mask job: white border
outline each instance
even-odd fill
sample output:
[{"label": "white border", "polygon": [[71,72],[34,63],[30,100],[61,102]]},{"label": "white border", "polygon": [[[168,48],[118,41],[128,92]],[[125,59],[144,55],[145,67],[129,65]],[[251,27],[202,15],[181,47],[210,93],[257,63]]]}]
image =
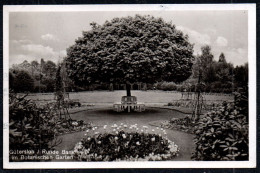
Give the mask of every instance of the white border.
[{"label": "white border", "polygon": [[[163,4],[162,5],[158,4],[159,5],[72,5],[30,5],[26,6],[22,5],[16,6],[4,6],[3,9],[3,51],[3,110],[3,143],[4,141],[3,150],[3,165],[4,169],[12,169],[16,168],[18,169],[27,168],[31,169],[36,168],[252,168],[256,167],[256,4],[202,4],[198,5],[190,4],[173,5]],[[9,130],[8,125],[9,105],[8,106],[9,97],[8,74],[9,68],[9,12],[48,12],[52,11],[57,12],[63,12],[96,11],[162,11],[183,11],[187,10],[192,11],[231,10],[248,10],[248,47],[249,77],[249,125],[249,161],[171,161],[139,162],[9,162]]]}]

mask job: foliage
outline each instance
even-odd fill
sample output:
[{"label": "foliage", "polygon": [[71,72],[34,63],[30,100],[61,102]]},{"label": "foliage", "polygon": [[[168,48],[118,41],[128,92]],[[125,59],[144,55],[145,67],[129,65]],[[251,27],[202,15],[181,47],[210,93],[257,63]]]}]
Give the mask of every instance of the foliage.
[{"label": "foliage", "polygon": [[44,88],[45,89],[41,91],[48,92],[53,92],[55,88],[55,79],[53,78],[47,77],[43,77],[45,78],[42,78],[41,84],[42,84]]},{"label": "foliage", "polygon": [[15,76],[12,77],[13,81],[12,85],[9,86],[12,87],[14,87],[10,89],[12,89],[16,92],[28,92],[33,91],[34,87],[34,81],[30,74],[28,72],[21,70],[22,71],[17,71],[15,72]]},{"label": "foliage", "polygon": [[9,87],[10,89],[14,89],[14,82],[15,78],[12,72],[9,71]]},{"label": "foliage", "polygon": [[242,66],[237,66],[234,70],[234,78],[239,87],[243,87],[241,88],[247,87],[248,83],[248,63],[247,63]]},{"label": "foliage", "polygon": [[161,86],[161,89],[165,91],[172,91],[177,89],[177,87],[175,83],[171,82],[163,82]]},{"label": "foliage", "polygon": [[226,60],[224,53],[221,53],[219,57],[219,62],[226,63],[227,63]]},{"label": "foliage", "polygon": [[65,59],[69,77],[78,85],[84,86],[93,83],[98,83],[102,82],[111,83],[118,83],[137,82],[152,83],[163,80],[167,81],[180,82],[185,80],[191,75],[191,71],[193,56],[193,46],[188,41],[188,36],[184,36],[182,32],[176,29],[174,25],[167,23],[160,18],[156,18],[149,16],[141,16],[137,15],[133,17],[115,18],[110,21],[106,21],[102,26],[92,23],[92,30],[83,33],[83,37],[78,38],[75,44],[67,50],[68,54],[67,58]]},{"label": "foliage", "polygon": [[[12,66],[9,71],[13,76],[14,80],[18,83],[17,84],[24,83],[26,84],[26,90],[22,89],[19,89],[19,85],[17,86],[15,82],[14,81],[14,85],[12,88],[15,92],[23,92],[27,91],[32,92],[53,92],[54,90],[54,85],[55,75],[57,68],[55,63],[51,61],[49,61],[45,62],[42,58],[41,60],[41,64],[36,61],[32,61],[30,64],[28,61],[24,61],[23,63],[15,65]],[[26,77],[27,80],[31,80],[31,82],[25,81],[27,82],[23,82],[23,78],[21,78],[17,75],[22,72],[26,74],[27,72]],[[13,87],[18,87],[19,91],[15,88]],[[29,77],[27,79],[27,76],[31,76]]]},{"label": "foliage", "polygon": [[[162,136],[157,134],[153,134],[145,132],[138,132],[136,131],[128,132],[125,124],[125,129],[120,129],[114,132],[106,133],[100,133],[96,131],[94,135],[90,135],[83,139],[81,142],[77,143],[74,149],[74,157],[76,160],[89,161],[118,161],[122,160],[127,161],[132,161],[139,160],[137,161],[158,160],[169,160],[178,155],[179,148],[173,142]],[[137,126],[133,125],[129,128],[135,127],[138,130]],[[116,130],[118,127],[116,124]],[[103,127],[106,128],[106,125]]]},{"label": "foliage", "polygon": [[211,52],[211,47],[207,45],[203,46],[202,45],[201,50],[202,54],[197,56],[195,60],[195,62],[193,68],[193,77],[198,78],[200,72],[202,75],[202,80],[203,82],[207,82],[207,80],[211,80],[212,76],[213,78],[212,73],[213,67],[212,65],[214,61],[213,60],[214,57],[212,53]]},{"label": "foliage", "polygon": [[204,118],[201,118],[196,127],[195,131],[196,135],[195,139],[196,149],[193,155],[193,159],[198,160],[248,160],[248,119],[247,121],[248,113],[248,101],[246,101],[247,95],[239,94],[236,98],[235,103],[226,103],[224,102],[222,106],[217,108],[217,109],[206,114]]},{"label": "foliage", "polygon": [[187,116],[183,117],[185,118],[172,118],[164,127],[172,129],[174,129],[190,133],[194,133],[194,130],[195,124],[192,119],[191,117]]},{"label": "foliage", "polygon": [[64,87],[62,82],[61,71],[61,67],[59,66],[56,74],[55,87],[55,96],[56,96],[58,101],[64,101]]},{"label": "foliage", "polygon": [[33,150],[35,151],[43,149],[49,150],[53,147],[51,143],[55,137],[55,124],[54,117],[50,109],[46,108],[38,108],[36,104],[30,100],[25,99],[26,96],[20,97],[10,92],[9,103],[9,127],[10,125],[9,132],[9,144],[10,150]]}]

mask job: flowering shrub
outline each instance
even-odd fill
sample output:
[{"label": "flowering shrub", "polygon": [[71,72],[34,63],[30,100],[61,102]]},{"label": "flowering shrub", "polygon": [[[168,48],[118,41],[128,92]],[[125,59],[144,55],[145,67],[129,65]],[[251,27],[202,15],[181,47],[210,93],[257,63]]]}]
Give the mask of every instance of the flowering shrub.
[{"label": "flowering shrub", "polygon": [[[178,155],[179,150],[178,146],[164,136],[160,134],[154,134],[148,133],[147,126],[144,126],[141,130],[135,125],[133,125],[128,128],[127,124],[119,126],[115,125],[111,126],[115,129],[110,133],[104,132],[106,133],[95,132],[94,135],[89,135],[81,141],[77,143],[74,149],[74,157],[76,160],[89,161],[118,161],[122,160],[127,161],[143,161],[147,160],[151,161],[158,160],[169,160]],[[161,131],[166,135],[165,129]],[[105,124],[104,128],[105,130],[107,126]]]},{"label": "flowering shrub", "polygon": [[[248,106],[247,95],[241,94],[235,97],[235,103],[223,103],[223,105],[214,111],[209,112],[205,117],[201,119],[195,129],[195,133],[196,135],[195,139],[196,149],[193,155],[193,159],[198,160],[248,160],[248,123],[247,118]],[[240,104],[242,100],[244,104]]]}]

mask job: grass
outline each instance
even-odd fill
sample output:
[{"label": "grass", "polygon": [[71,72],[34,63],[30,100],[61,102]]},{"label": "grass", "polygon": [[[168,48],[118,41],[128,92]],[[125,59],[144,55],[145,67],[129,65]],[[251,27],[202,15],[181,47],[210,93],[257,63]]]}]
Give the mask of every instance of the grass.
[{"label": "grass", "polygon": [[[75,99],[84,104],[94,103],[95,104],[111,104],[115,102],[119,102],[120,101],[122,96],[126,95],[126,92],[123,90],[118,90],[113,92],[107,91],[92,91],[78,92],[74,92],[69,94],[70,99]],[[181,92],[170,92],[157,90],[141,91],[137,90],[133,90],[132,93],[133,96],[137,96],[137,101],[142,102],[144,102],[148,104],[166,104],[173,101],[173,100],[177,100],[181,99],[182,95]],[[36,101],[45,102],[49,102],[54,100],[54,94],[52,93],[44,94],[39,93],[35,94],[31,94],[27,97]],[[205,94],[204,97],[206,101],[216,101],[233,100],[233,96],[224,94]]]}]

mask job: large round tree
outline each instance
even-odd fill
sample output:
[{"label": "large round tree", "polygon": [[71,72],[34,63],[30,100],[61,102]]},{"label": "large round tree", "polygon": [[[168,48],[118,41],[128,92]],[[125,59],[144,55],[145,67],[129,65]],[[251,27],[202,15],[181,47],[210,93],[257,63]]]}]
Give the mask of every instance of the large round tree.
[{"label": "large round tree", "polygon": [[89,31],[83,32],[83,36],[77,39],[75,44],[67,49],[67,58],[65,59],[68,75],[76,84],[81,86],[96,83],[115,83],[126,84],[127,91],[127,95],[131,96],[129,84],[136,82],[151,83],[162,81],[166,81],[181,82],[187,79],[192,73],[193,49],[193,45],[189,43],[188,36],[177,30],[173,24],[165,22],[162,18],[155,18],[151,16],[143,16],[137,15],[133,17],[115,18],[110,21],[106,21],[102,26],[95,23],[91,23],[92,29]]}]

